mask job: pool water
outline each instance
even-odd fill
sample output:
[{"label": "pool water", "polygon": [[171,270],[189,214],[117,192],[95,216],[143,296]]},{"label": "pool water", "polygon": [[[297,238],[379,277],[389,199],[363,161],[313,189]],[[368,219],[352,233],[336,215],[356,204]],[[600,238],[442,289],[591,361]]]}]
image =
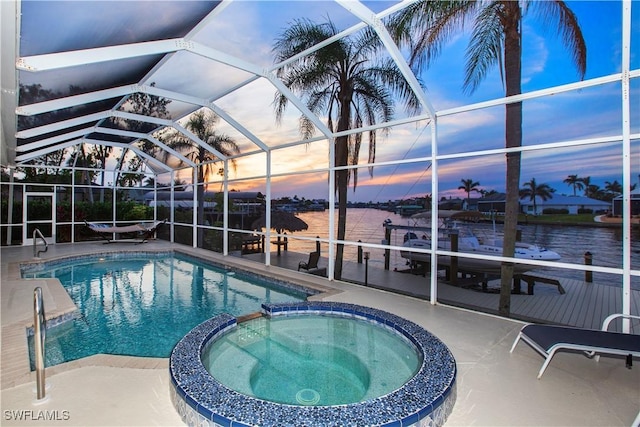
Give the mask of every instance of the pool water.
[{"label": "pool water", "polygon": [[241,323],[229,333],[211,343],[202,353],[202,362],[209,373],[218,381],[231,389],[250,396],[282,404],[323,406],[349,404],[379,397],[398,389],[417,373],[422,359],[416,347],[398,333],[361,319],[329,315],[307,315],[286,316],[268,319],[260,318]]},{"label": "pool water", "polygon": [[[168,357],[174,345],[191,329],[205,320],[222,313],[238,316],[258,311],[264,301],[279,302],[301,301],[307,298],[306,293],[287,288],[241,272],[233,272],[178,253],[140,253],[135,255],[94,257],[84,260],[55,264],[52,268],[34,273],[23,273],[23,277],[54,277],[60,280],[79,310],[75,318],[47,330],[45,364],[49,366],[101,353],[107,354],[154,357]],[[34,346],[30,337],[30,350]]]}]

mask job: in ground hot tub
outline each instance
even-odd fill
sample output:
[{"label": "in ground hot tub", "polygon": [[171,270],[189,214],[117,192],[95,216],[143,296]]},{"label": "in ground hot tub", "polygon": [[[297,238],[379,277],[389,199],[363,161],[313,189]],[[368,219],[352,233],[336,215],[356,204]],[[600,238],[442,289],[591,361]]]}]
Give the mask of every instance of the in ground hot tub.
[{"label": "in ground hot tub", "polygon": [[236,319],[227,315],[218,316],[196,327],[175,346],[170,359],[172,386],[171,394],[175,407],[188,425],[247,425],[258,426],[281,425],[385,425],[442,425],[450,414],[455,400],[456,361],[441,341],[421,327],[397,316],[379,310],[348,304],[325,302],[303,302],[294,304],[262,305],[266,317],[237,324]]}]

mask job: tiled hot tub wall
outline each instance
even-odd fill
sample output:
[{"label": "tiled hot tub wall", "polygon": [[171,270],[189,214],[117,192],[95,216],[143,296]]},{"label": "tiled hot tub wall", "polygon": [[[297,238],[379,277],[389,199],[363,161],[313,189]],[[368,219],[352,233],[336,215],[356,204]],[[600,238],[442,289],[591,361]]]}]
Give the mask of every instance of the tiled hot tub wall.
[{"label": "tiled hot tub wall", "polygon": [[456,367],[454,358],[444,343],[420,326],[387,312],[351,304],[309,301],[292,304],[263,305],[263,311],[267,316],[298,315],[308,313],[357,317],[397,331],[413,343],[423,356],[421,366],[415,376],[399,389],[385,396],[354,404],[331,406],[295,406],[279,404],[258,399],[236,392],[222,385],[207,372],[201,361],[201,354],[208,342],[236,327],[236,319],[229,315],[221,315],[204,322],[195,328],[176,345],[170,357],[171,395],[174,406],[188,426],[273,426],[277,425],[314,426],[439,426],[444,424],[452,409],[456,399]]}]

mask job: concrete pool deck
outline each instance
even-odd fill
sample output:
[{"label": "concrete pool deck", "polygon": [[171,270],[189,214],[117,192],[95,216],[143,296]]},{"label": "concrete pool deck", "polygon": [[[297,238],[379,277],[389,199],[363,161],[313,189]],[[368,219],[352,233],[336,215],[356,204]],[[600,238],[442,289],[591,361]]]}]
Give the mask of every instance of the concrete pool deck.
[{"label": "concrete pool deck", "polygon": [[[535,378],[544,359],[525,344],[519,344],[512,354],[508,351],[523,323],[443,305],[432,305],[423,300],[343,282],[331,282],[306,274],[271,266],[267,267],[244,258],[230,257],[222,259],[214,254],[164,242],[149,242],[144,245],[91,243],[51,245],[49,251],[41,256],[45,260],[68,255],[110,251],[165,250],[173,248],[300,282],[317,285],[327,292],[314,298],[363,305],[387,311],[419,324],[440,338],[452,351],[458,366],[457,401],[446,425],[465,426],[473,425],[492,426],[535,425],[630,426],[640,410],[640,366],[628,371],[622,358],[602,357],[599,362],[574,353],[558,353],[540,381]],[[32,323],[33,287],[44,285],[47,316],[70,309],[68,297],[57,284],[42,280],[19,281],[17,263],[31,260],[31,247],[10,247],[1,250],[2,356],[1,360],[2,384],[1,399],[2,425],[41,425],[176,426],[183,425],[169,398],[169,376],[167,360],[99,355],[47,369],[48,399],[35,404],[35,375],[24,371],[27,364],[25,327]],[[406,275],[398,274],[398,282]]]}]

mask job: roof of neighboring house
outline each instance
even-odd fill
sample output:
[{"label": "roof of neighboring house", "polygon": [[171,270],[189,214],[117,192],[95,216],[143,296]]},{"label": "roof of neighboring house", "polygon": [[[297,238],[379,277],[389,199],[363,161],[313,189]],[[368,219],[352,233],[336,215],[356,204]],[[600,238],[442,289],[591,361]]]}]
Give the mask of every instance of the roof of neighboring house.
[{"label": "roof of neighboring house", "polygon": [[506,194],[504,193],[495,193],[478,199],[478,203],[495,202],[504,202],[506,199]]},{"label": "roof of neighboring house", "polygon": [[[640,188],[636,188],[630,192],[630,195],[631,199],[640,199]],[[619,195],[614,198],[614,200],[621,200],[623,197],[623,195]]]},{"label": "roof of neighboring house", "polygon": [[[259,192],[229,192],[229,199],[261,199],[265,197]],[[174,200],[192,200],[194,196],[193,191],[174,191]],[[157,200],[171,200],[171,191],[157,191]],[[208,191],[203,194],[205,199],[209,199],[215,197],[218,192],[212,192]],[[154,191],[149,191],[143,196],[147,200],[154,200]]]},{"label": "roof of neighboring house", "polygon": [[443,200],[438,203],[439,208],[444,209],[448,209],[461,206],[464,200],[459,198],[454,198],[456,199],[449,199]]}]

